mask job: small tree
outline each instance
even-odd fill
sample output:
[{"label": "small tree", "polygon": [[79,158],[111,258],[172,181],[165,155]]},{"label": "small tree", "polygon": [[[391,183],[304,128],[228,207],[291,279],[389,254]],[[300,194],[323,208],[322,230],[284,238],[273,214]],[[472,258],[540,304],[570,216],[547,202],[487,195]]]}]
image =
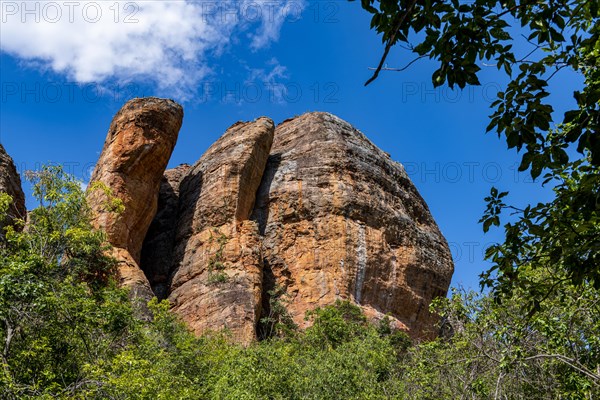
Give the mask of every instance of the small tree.
[{"label": "small tree", "polygon": [[102,233],[92,229],[84,193],[76,180],[65,174],[60,167],[44,167],[40,172],[26,174],[33,184],[33,193],[39,204],[30,214],[25,231],[19,232],[9,227],[6,234],[6,241],[0,246],[0,337],[3,343],[2,358],[3,373],[0,397],[10,399],[25,396],[60,396],[75,392],[85,381],[84,367],[87,362],[93,364],[112,356],[124,342],[126,334],[132,324],[131,308],[124,290],[118,289],[114,280],[115,261],[106,255],[107,247]]}]

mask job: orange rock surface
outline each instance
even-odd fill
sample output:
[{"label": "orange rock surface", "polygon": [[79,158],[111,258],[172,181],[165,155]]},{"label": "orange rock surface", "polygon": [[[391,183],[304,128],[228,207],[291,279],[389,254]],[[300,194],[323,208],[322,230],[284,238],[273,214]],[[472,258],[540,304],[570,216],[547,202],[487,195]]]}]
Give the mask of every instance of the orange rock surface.
[{"label": "orange rock surface", "polygon": [[121,213],[116,213],[106,208],[107,196],[102,190],[90,190],[87,197],[94,214],[93,225],[106,231],[108,240],[114,248],[113,253],[119,263],[119,273],[122,284],[133,289],[133,293],[143,298],[150,298],[152,294],[148,281],[139,266],[141,249],[148,228],[156,213],[160,182],[177,140],[183,117],[183,110],[181,106],[170,100],[154,98],[133,99],[125,104],[113,119],[100,157],[91,178],[91,185],[97,181],[102,183],[111,189],[114,196],[122,200],[126,209]]},{"label": "orange rock surface", "polygon": [[258,222],[263,241],[266,282],[285,289],[291,298],[288,310],[299,326],[306,327],[305,312],[319,306],[331,305],[337,299],[348,299],[361,306],[371,319],[379,319],[388,313],[396,326],[407,331],[415,338],[430,338],[436,335],[434,316],[429,313],[428,307],[433,298],[446,295],[453,271],[453,264],[448,246],[431,215],[426,204],[408,177],[401,164],[393,161],[362,134],[344,121],[328,113],[310,113],[283,123],[277,127],[271,153],[258,195],[253,217]]},{"label": "orange rock surface", "polygon": [[436,317],[427,310],[433,298],[446,295],[454,267],[449,248],[426,204],[402,167],[345,121],[326,113],[309,113],[275,126],[268,117],[234,124],[193,166],[183,165],[163,173],[176,141],[184,111],[172,101],[151,98],[131,100],[115,117],[92,181],[104,182],[126,206],[122,214],[105,211],[106,195],[101,191],[90,191],[88,198],[96,216],[95,225],[105,229],[118,261],[122,283],[143,299],[168,298],[175,313],[197,334],[226,328],[235,340],[246,345],[256,339],[260,317],[269,315],[269,294],[275,287],[288,293],[288,311],[301,329],[307,327],[305,312],[345,298],[361,306],[370,320],[378,320],[389,314],[393,324],[418,340],[436,337]]}]

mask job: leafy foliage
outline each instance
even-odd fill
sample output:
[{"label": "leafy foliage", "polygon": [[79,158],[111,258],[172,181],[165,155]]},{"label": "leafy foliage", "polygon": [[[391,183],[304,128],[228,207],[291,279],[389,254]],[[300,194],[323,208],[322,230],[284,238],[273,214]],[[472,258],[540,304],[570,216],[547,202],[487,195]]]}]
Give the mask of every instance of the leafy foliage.
[{"label": "leafy foliage", "polygon": [[[477,0],[466,2],[454,0],[361,0],[362,7],[372,15],[371,26],[381,34],[385,49],[379,66],[370,82],[378,76],[392,46],[399,45],[416,55],[415,61],[426,57],[439,65],[432,75],[433,86],[447,85],[462,88],[468,85],[478,85],[482,65],[495,66],[511,79],[491,106],[493,110],[487,130],[504,137],[509,148],[514,148],[523,155],[519,171],[529,171],[533,178],[543,177],[543,183],[554,187],[555,198],[551,202],[517,207],[507,205],[502,198],[507,195],[494,188],[487,200],[488,208],[482,220],[484,230],[501,224],[500,213],[507,209],[516,213],[517,221],[505,224],[506,241],[489,249],[486,256],[495,263],[491,270],[482,276],[482,284],[507,293],[514,287],[527,287],[533,299],[532,305],[535,310],[543,298],[566,278],[578,285],[591,284],[600,289],[600,240],[598,220],[600,209],[600,68],[600,8],[597,1],[573,0],[540,1],[536,0]],[[572,88],[576,106],[559,118],[550,102],[551,79],[562,70],[580,75],[584,85]],[[534,285],[519,272],[523,267],[545,269],[548,265],[561,267],[560,279],[550,276]]]},{"label": "leafy foliage", "polygon": [[265,339],[275,337],[284,337],[293,336],[296,332],[298,327],[287,310],[287,306],[290,301],[289,296],[283,287],[279,286],[275,286],[272,290],[267,291],[268,299],[267,315],[261,318],[258,328],[260,338]]},{"label": "leafy foliage", "polygon": [[[500,221],[500,214],[507,210],[518,216],[514,222],[509,222],[504,225],[506,236],[504,243],[495,245],[487,249],[487,255],[495,265],[481,277],[483,283],[506,292],[518,287],[526,290],[534,309],[539,309],[539,304],[542,299],[558,288],[564,280],[569,280],[580,286],[587,282],[600,290],[600,206],[598,194],[600,190],[600,170],[581,159],[556,168],[546,175],[546,179],[555,181],[554,199],[547,203],[540,203],[522,208],[506,205],[502,199],[507,193],[500,193],[494,188],[487,199],[488,207],[482,220],[485,231],[492,225],[498,225]],[[527,271],[532,268],[554,272],[544,274],[544,279],[531,279]]]},{"label": "leafy foliage", "polygon": [[[1,346],[0,399],[308,399],[378,399],[401,398],[419,399],[492,398],[529,399],[592,399],[600,396],[600,337],[600,293],[586,281],[575,287],[569,279],[561,279],[558,288],[540,300],[538,313],[531,315],[527,310],[527,288],[520,287],[498,298],[456,291],[451,299],[441,299],[434,307],[444,320],[445,336],[433,342],[413,344],[405,333],[393,330],[387,317],[376,326],[368,322],[359,307],[345,300],[307,313],[311,326],[303,332],[296,331],[287,312],[285,291],[278,287],[271,292],[271,313],[265,323],[275,334],[246,348],[233,344],[225,332],[196,337],[169,311],[169,302],[154,299],[148,303],[152,321],[138,319],[126,291],[118,288],[113,277],[114,261],[105,255],[104,235],[91,228],[89,210],[79,184],[54,166],[32,176],[40,207],[33,211],[23,233],[8,227],[6,238],[0,245],[0,334]],[[552,275],[565,274],[559,264],[544,271],[525,265],[519,271],[523,278],[538,284]],[[495,192],[497,210],[502,208],[502,194]]]},{"label": "leafy foliage", "polygon": [[209,239],[209,244],[216,243],[218,247],[216,251],[211,256],[208,261],[208,278],[207,283],[210,285],[227,282],[229,279],[228,275],[224,272],[225,266],[223,259],[223,252],[228,241],[228,237],[216,228],[214,228]]},{"label": "leafy foliage", "polygon": [[47,167],[37,173],[28,175],[32,182],[34,194],[40,205],[30,213],[26,228],[22,233],[9,226],[6,230],[6,239],[0,245],[0,336],[3,340],[2,363],[2,398],[64,395],[75,390],[80,383],[85,365],[115,354],[132,320],[130,306],[125,292],[116,288],[112,278],[115,262],[105,254],[104,236],[91,228],[89,210],[79,183],[65,174],[60,167]]},{"label": "leafy foliage", "polygon": [[[425,344],[411,350],[411,356],[424,361],[417,363],[422,369],[408,372],[409,379],[430,379],[436,382],[421,393],[434,388],[433,398],[446,398],[463,396],[470,398],[547,398],[592,399],[600,394],[600,375],[597,370],[600,361],[599,356],[598,325],[600,293],[588,285],[582,289],[565,282],[559,293],[555,293],[544,300],[539,312],[532,316],[523,305],[527,296],[520,289],[511,294],[500,304],[492,297],[454,289],[452,299],[441,299],[436,306],[452,333],[448,338]],[[540,272],[528,270],[529,279],[541,279]]]}]

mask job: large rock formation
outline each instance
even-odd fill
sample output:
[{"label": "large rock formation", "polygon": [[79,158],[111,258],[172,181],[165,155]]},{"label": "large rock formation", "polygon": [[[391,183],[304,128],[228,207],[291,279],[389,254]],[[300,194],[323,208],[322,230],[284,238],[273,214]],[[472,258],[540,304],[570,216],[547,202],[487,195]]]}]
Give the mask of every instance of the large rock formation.
[{"label": "large rock formation", "polygon": [[183,117],[183,108],[171,100],[153,98],[133,99],[125,104],[112,121],[103,150],[91,178],[91,186],[95,182],[101,182],[112,190],[112,195],[122,200],[125,207],[123,213],[115,213],[107,207],[107,196],[103,190],[97,189],[88,191],[88,201],[94,212],[94,225],[106,231],[108,241],[114,246],[114,255],[119,263],[119,273],[122,284],[133,289],[133,293],[143,298],[150,298],[152,294],[148,281],[139,267],[141,248],[148,228],[156,213],[159,187],[164,172],[176,142]]},{"label": "large rock formation", "polygon": [[249,219],[273,139],[274,125],[269,118],[260,118],[253,122],[235,124],[216,142],[208,150],[189,172],[180,184],[180,206],[175,244],[173,273],[169,298],[174,309],[196,333],[227,328],[236,340],[247,344],[256,337],[256,327],[260,313],[262,282],[262,258],[257,224]]},{"label": "large rock formation", "polygon": [[[21,180],[13,161],[11,157],[6,152],[1,143],[0,145],[0,192],[6,193],[12,197],[12,203],[8,211],[7,219],[3,220],[0,220],[0,238],[4,237],[4,228],[7,226],[12,224],[16,218],[25,219],[26,215],[25,197],[21,185]],[[19,229],[21,226],[17,226]]]},{"label": "large rock formation", "polygon": [[[408,331],[415,339],[435,337],[435,318],[427,309],[434,297],[445,296],[454,270],[449,248],[424,202],[402,167],[346,122],[328,113],[309,113],[275,126],[268,117],[233,125],[193,166],[183,165],[165,172],[182,124],[183,108],[170,100],[147,98],[128,101],[113,119],[87,195],[94,214],[93,224],[105,230],[119,264],[120,283],[132,289],[132,294],[146,301],[155,295],[169,299],[173,308],[196,334],[226,328],[238,342],[246,344],[256,339],[260,315],[269,315],[270,295],[286,291],[288,312],[301,328],[306,328],[305,311],[332,304],[338,299],[347,299],[361,306],[369,318],[376,320],[389,315],[396,327]],[[15,166],[0,144],[0,191],[9,193],[15,200],[10,217],[25,217],[24,198]],[[123,201],[124,211],[117,214],[108,204],[110,195]]]},{"label": "large rock formation", "polygon": [[157,296],[169,299],[175,312],[197,333],[228,328],[237,342],[248,343],[255,339],[259,316],[269,314],[270,295],[275,288],[287,292],[289,313],[300,327],[306,327],[305,311],[334,303],[338,299],[348,299],[361,306],[369,318],[376,320],[389,315],[396,327],[407,331],[415,338],[435,337],[435,318],[427,311],[432,299],[446,294],[453,270],[449,248],[424,202],[402,167],[346,122],[327,113],[309,113],[281,124],[275,130],[271,120],[263,117],[253,122],[235,124],[191,167],[185,165],[167,172],[160,187],[160,208],[145,240],[141,266]]},{"label": "large rock formation", "polygon": [[397,326],[410,332],[413,337],[434,337],[434,318],[427,309],[433,297],[445,296],[452,276],[453,266],[449,249],[426,205],[400,164],[393,161],[362,134],[347,123],[332,115],[324,113],[311,113],[285,122],[277,127],[271,153],[259,191],[253,216],[258,223],[263,240],[266,281],[272,285],[285,288],[290,298],[288,310],[298,325],[306,327],[305,311],[333,303],[337,299],[349,299],[362,306],[368,316],[376,319],[390,313]]}]

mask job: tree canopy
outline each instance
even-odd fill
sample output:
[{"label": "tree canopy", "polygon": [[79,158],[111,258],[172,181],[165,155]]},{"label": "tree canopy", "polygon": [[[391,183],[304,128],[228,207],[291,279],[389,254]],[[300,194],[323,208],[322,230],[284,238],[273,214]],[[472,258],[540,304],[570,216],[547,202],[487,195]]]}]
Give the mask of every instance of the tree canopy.
[{"label": "tree canopy", "polygon": [[[496,133],[521,154],[520,171],[529,171],[532,177],[553,188],[555,197],[550,202],[518,206],[505,204],[507,193],[494,188],[486,199],[488,206],[482,220],[484,231],[501,224],[501,211],[510,211],[514,216],[504,226],[506,236],[504,243],[490,247],[485,255],[493,262],[492,268],[482,275],[482,284],[497,289],[497,293],[508,292],[517,286],[529,288],[534,309],[545,296],[565,279],[577,284],[588,282],[600,289],[600,68],[600,9],[598,1],[574,0],[541,1],[537,0],[475,0],[466,2],[457,0],[361,0],[362,7],[372,15],[371,27],[383,36],[384,49],[380,62],[368,84],[377,79],[389,58],[390,49],[394,46],[402,47],[413,57],[406,66],[390,70],[402,71],[420,59],[429,59],[438,66],[432,73],[433,86],[447,85],[451,88],[480,84],[479,76],[484,66],[494,66],[509,78],[509,82],[491,105],[492,111],[487,131]],[[582,76],[582,87],[571,87],[575,107],[561,115],[557,114],[549,99],[552,89],[552,78],[568,70]],[[545,269],[550,265],[560,265],[561,274],[533,282],[519,272],[529,267]]]}]

